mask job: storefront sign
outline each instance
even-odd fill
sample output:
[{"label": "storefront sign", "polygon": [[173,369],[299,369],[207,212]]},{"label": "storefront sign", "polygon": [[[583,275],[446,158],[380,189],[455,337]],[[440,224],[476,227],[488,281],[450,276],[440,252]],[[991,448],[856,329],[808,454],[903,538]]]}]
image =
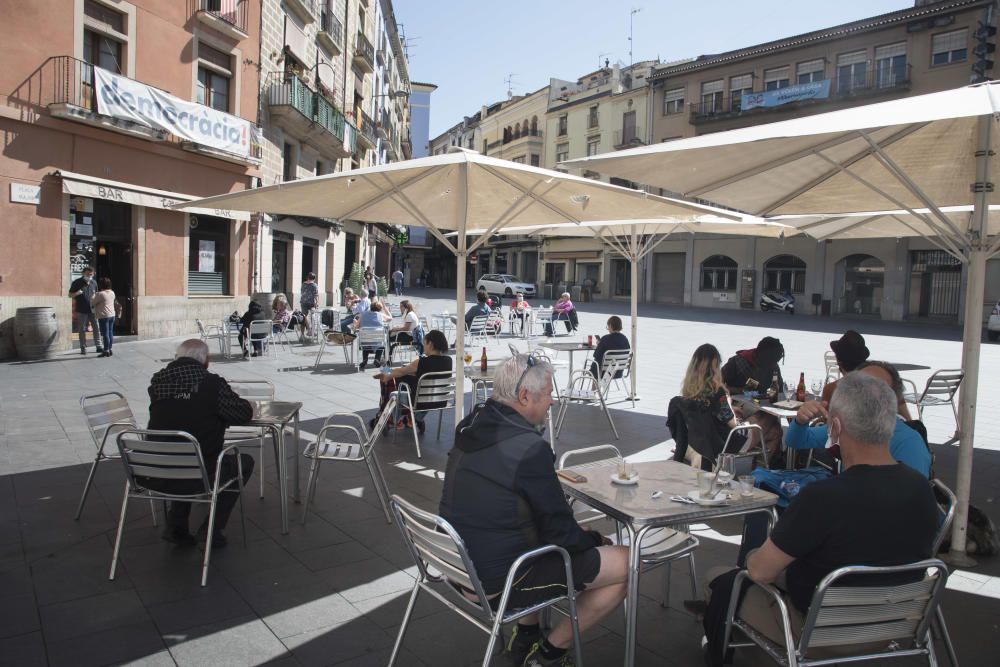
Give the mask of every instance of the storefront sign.
[{"label": "storefront sign", "polygon": [[829,97],[830,89],[830,80],[820,81],[794,85],[779,89],[741,95],[741,110],[748,110],[761,107],[774,107],[797,101],[816,99],[825,99]]},{"label": "storefront sign", "polygon": [[101,68],[94,67],[98,113],[122,119],[152,128],[166,131],[185,140],[244,157],[250,158],[254,129],[249,121],[203,105],[182,100],[165,92],[131,79],[114,74]]},{"label": "storefront sign", "polygon": [[40,204],[40,186],[35,185],[12,182],[10,184],[10,201],[13,203]]},{"label": "storefront sign", "polygon": [[199,240],[199,248],[198,271],[206,273],[215,273],[215,241],[211,240]]}]

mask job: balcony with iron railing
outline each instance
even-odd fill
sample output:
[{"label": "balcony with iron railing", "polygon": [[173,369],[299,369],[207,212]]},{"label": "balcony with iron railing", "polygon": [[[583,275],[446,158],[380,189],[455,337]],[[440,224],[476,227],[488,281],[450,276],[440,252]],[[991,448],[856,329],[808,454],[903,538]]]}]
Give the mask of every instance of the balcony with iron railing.
[{"label": "balcony with iron railing", "polygon": [[[227,122],[234,127],[248,123],[250,127],[246,154],[237,154],[199,143],[168,130],[173,124],[158,100],[136,100],[135,105],[141,114],[146,113],[152,122],[147,124],[102,112],[97,96],[98,87],[94,66],[82,60],[67,56],[53,56],[46,60],[34,73],[27,91],[28,99],[20,100],[21,90],[16,90],[9,98],[12,102],[21,101],[37,108],[46,108],[52,116],[151,141],[174,144],[185,150],[240,164],[258,164],[261,156],[260,145],[258,141],[259,129],[252,121],[216,110],[211,111],[233,120]],[[191,105],[206,109],[204,105],[185,101],[185,105]],[[131,78],[135,83],[151,88],[155,87]],[[156,89],[168,96],[169,92]]]},{"label": "balcony with iron railing", "polygon": [[[865,99],[873,97],[894,95],[909,89],[911,84],[911,65],[889,68],[878,68],[861,73],[842,76],[829,80],[829,94],[824,97],[793,99],[780,105],[760,106],[749,109],[743,109],[742,98],[744,94],[717,95],[711,101],[689,104],[689,112],[690,122],[695,124],[733,118],[753,114],[786,111],[807,106],[832,105],[841,105],[850,100]],[[752,91],[756,94],[766,91]]]},{"label": "balcony with iron railing", "polygon": [[248,35],[248,0],[190,0],[194,7],[195,18],[201,23],[238,40],[246,39]]},{"label": "balcony with iron railing", "polygon": [[356,36],[355,51],[353,61],[355,66],[364,73],[373,73],[375,64],[375,54],[374,47],[364,34],[359,31]]},{"label": "balcony with iron railing", "polygon": [[354,146],[348,146],[344,116],[330,99],[309,87],[304,79],[292,72],[271,72],[265,80],[266,102],[271,119],[286,132],[317,147],[325,156],[335,158],[349,157]]},{"label": "balcony with iron railing", "polygon": [[645,144],[645,135],[643,129],[639,127],[629,127],[616,130],[614,136],[614,146],[616,150]]},{"label": "balcony with iron railing", "polygon": [[393,128],[390,114],[387,110],[383,110],[379,116],[379,121],[376,128],[376,132],[380,138],[391,141],[393,134]]},{"label": "balcony with iron railing", "polygon": [[339,55],[343,50],[343,27],[341,22],[334,14],[329,7],[322,9],[320,16],[320,30],[317,34],[317,39],[321,44],[335,55]]},{"label": "balcony with iron railing", "polygon": [[319,14],[319,11],[315,0],[283,0],[284,5],[292,10],[306,23],[310,23],[314,21]]},{"label": "balcony with iron railing", "polygon": [[364,111],[359,111],[360,116],[358,130],[359,138],[366,144],[368,149],[374,149],[377,142],[376,125],[372,118]]}]

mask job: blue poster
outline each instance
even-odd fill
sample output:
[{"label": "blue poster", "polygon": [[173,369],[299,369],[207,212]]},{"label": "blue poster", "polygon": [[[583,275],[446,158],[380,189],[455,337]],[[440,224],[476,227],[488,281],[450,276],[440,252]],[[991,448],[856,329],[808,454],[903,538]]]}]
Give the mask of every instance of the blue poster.
[{"label": "blue poster", "polygon": [[761,107],[776,107],[787,103],[813,99],[825,99],[829,97],[831,80],[826,80],[795,85],[773,90],[742,95],[741,104],[741,110],[748,110]]}]

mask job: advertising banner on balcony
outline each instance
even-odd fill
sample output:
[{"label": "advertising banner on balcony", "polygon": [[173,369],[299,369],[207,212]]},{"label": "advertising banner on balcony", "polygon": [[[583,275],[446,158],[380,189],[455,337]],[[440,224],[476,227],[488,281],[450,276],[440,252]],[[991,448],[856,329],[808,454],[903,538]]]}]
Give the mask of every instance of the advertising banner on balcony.
[{"label": "advertising banner on balcony", "polygon": [[98,110],[100,114],[126,120],[149,127],[166,131],[182,139],[246,158],[252,157],[252,143],[257,140],[254,135],[256,128],[248,121],[197,103],[182,100],[165,92],[142,83],[95,67],[94,71]]},{"label": "advertising banner on balcony", "polygon": [[765,107],[775,107],[797,101],[828,98],[830,93],[830,80],[819,81],[789,86],[780,89],[751,93],[742,95],[741,104],[741,110],[747,110]]}]

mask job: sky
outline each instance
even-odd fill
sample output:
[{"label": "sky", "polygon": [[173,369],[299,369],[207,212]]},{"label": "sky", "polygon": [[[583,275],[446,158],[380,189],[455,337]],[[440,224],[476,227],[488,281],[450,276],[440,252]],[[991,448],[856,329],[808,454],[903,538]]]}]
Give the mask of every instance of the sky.
[{"label": "sky", "polygon": [[633,61],[658,58],[665,62],[732,50],[909,7],[914,0],[700,0],[693,1],[639,0],[624,2],[617,0],[467,0],[460,2],[445,0],[393,0],[394,11],[407,41],[410,80],[438,85],[431,97],[430,137],[434,138],[481,107],[506,98],[510,76],[514,95],[529,93],[548,84],[550,77],[572,80],[599,67],[605,58],[629,64],[629,19],[633,8]]}]

